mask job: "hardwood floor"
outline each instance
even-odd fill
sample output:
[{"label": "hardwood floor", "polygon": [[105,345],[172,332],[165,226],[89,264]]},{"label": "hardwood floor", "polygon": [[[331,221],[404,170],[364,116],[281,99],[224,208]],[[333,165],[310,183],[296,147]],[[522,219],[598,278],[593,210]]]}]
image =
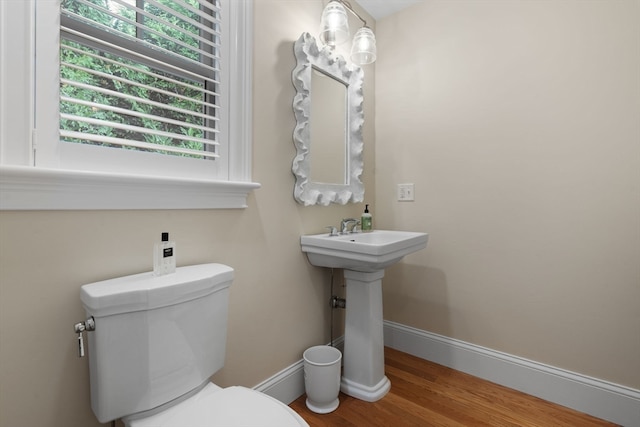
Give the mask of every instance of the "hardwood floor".
[{"label": "hardwood floor", "polygon": [[365,426],[369,427],[434,426],[549,426],[557,427],[566,426],[614,426],[612,424],[543,400],[389,348],[385,348],[385,371],[392,384],[391,391],[380,401],[373,403],[364,402],[341,393],[339,409],[329,414],[316,414],[306,408],[304,395],[289,405],[295,410],[313,427]]}]

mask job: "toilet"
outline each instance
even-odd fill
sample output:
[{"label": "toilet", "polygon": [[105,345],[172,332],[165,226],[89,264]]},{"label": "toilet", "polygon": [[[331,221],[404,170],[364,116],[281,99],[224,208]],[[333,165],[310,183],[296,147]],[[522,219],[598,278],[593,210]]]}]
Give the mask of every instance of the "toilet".
[{"label": "toilet", "polygon": [[229,290],[235,271],[226,265],[212,263],[177,268],[175,273],[163,276],[144,273],[81,286],[81,300],[88,316],[94,320],[95,329],[88,334],[91,398],[92,409],[99,421],[103,423],[121,418],[126,427],[212,427],[217,426],[296,427],[309,426],[294,410],[264,393],[238,386],[223,388],[211,383],[209,377],[224,366]]}]

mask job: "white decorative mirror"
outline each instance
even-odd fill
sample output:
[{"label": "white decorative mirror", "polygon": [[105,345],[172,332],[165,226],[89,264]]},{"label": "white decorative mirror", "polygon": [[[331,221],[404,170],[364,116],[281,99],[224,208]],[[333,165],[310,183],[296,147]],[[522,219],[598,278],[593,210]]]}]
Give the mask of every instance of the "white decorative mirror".
[{"label": "white decorative mirror", "polygon": [[362,129],[364,121],[363,114],[363,70],[359,67],[348,67],[346,61],[326,46],[320,49],[311,34],[303,33],[294,46],[297,65],[292,73],[292,79],[297,92],[294,98],[293,107],[297,123],[293,135],[297,153],[293,161],[292,170],[296,178],[294,196],[297,201],[305,205],[327,205],[331,203],[344,204],[351,202],[362,202],[364,198],[364,187],[360,177],[363,170],[363,150]]}]

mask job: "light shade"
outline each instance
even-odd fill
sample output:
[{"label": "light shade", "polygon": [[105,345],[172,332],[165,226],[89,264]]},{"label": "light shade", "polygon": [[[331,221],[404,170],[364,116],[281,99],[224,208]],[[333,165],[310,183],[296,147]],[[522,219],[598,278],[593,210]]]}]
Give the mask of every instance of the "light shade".
[{"label": "light shade", "polygon": [[331,1],[324,9],[322,14],[319,37],[320,41],[324,44],[332,46],[343,43],[349,39],[350,33],[349,35],[348,18],[345,8],[338,1]]},{"label": "light shade", "polygon": [[360,65],[364,65],[372,63],[376,60],[377,54],[376,43],[375,36],[371,29],[365,26],[359,29],[354,36],[351,53],[351,61],[356,64]]}]

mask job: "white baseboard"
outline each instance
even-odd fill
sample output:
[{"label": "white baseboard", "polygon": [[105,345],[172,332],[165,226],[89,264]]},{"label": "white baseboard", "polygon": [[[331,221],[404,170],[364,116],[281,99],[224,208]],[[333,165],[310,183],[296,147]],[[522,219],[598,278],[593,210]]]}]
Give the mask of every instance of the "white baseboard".
[{"label": "white baseboard", "polygon": [[[304,360],[301,359],[263,382],[255,386],[254,389],[264,393],[288,405],[305,393],[304,382]],[[335,347],[342,351],[344,346],[344,337],[340,337],[333,341]]]},{"label": "white baseboard", "polygon": [[285,404],[289,404],[305,393],[304,382],[304,364],[302,359],[291,365],[270,378],[254,387],[255,390],[262,392],[280,401]]},{"label": "white baseboard", "polygon": [[640,390],[630,388],[511,355],[389,321],[384,321],[384,342],[387,346],[416,356],[546,400],[627,427],[640,427]]},{"label": "white baseboard", "polygon": [[[486,348],[403,325],[389,321],[384,321],[384,342],[387,346],[416,356],[546,400],[627,427],[640,427],[640,391],[630,388]],[[304,382],[303,361],[302,359],[253,388],[271,396],[288,405],[299,397],[304,394]],[[344,342],[342,337],[336,340],[336,346],[342,350]]]}]

